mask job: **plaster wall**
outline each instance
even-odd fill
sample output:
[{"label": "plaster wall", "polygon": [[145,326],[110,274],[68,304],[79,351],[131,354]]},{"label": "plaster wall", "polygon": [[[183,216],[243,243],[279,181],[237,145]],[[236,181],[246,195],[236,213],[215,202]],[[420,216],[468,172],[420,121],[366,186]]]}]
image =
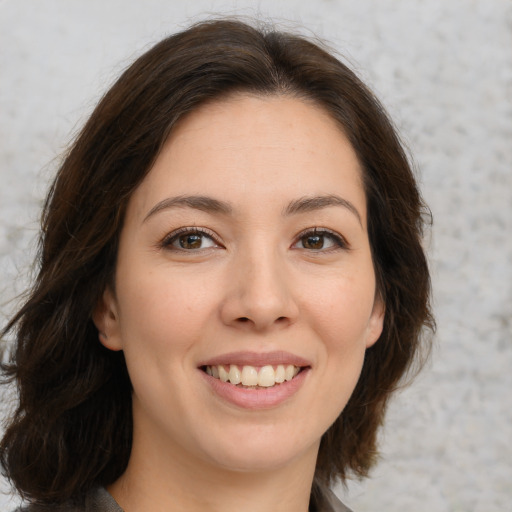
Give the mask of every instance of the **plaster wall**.
[{"label": "plaster wall", "polygon": [[[0,307],[2,324],[16,303],[10,300],[28,284],[41,201],[60,154],[107,87],[130,61],[162,37],[210,14],[230,13],[280,20],[285,27],[304,26],[332,43],[377,93],[393,117],[417,164],[424,193],[434,215],[434,228],[427,242],[432,262],[438,330],[432,362],[411,388],[406,389],[393,401],[381,439],[382,460],[369,480],[338,490],[348,505],[359,511],[505,512],[512,501],[512,180],[512,3],[505,0],[345,0],[291,1],[150,0],[143,2],[112,0],[6,0],[0,1]],[[18,501],[8,494],[0,495],[0,510],[9,510]]]}]

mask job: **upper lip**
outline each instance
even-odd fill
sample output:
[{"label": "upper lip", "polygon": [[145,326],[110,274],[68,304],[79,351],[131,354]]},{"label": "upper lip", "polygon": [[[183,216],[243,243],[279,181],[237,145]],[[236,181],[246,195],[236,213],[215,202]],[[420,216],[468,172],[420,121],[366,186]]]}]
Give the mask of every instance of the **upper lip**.
[{"label": "upper lip", "polygon": [[292,365],[300,367],[306,367],[311,366],[311,362],[295,354],[284,351],[258,352],[243,351],[238,351],[219,355],[203,361],[197,367],[208,366],[229,365],[231,364],[239,366],[261,366],[270,365],[274,366],[279,365]]}]

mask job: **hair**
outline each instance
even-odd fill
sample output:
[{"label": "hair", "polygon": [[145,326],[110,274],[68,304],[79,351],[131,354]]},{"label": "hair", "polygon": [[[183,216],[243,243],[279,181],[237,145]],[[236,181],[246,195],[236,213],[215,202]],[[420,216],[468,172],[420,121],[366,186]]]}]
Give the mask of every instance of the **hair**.
[{"label": "hair", "polygon": [[434,326],[430,305],[430,277],[422,243],[423,228],[430,220],[400,140],[380,103],[353,72],[318,43],[270,28],[259,29],[234,19],[204,21],[159,42],[135,61],[105,94],[64,157],[44,203],[38,254],[38,273],[25,302],[3,330],[3,337],[14,330],[16,339],[10,362],[3,365],[5,382],[16,382],[19,398],[0,445],[0,461],[6,474],[22,497],[39,504],[58,503],[84,495],[91,487],[113,483],[127,468],[132,439],[131,385],[122,352],[111,352],[101,345],[91,316],[106,287],[113,284],[119,238],[128,201],[149,171],[177,121],[206,102],[242,92],[260,95],[289,95],[312,102],[331,114],[351,143],[361,164],[368,211],[368,232],[379,293],[385,304],[384,328],[379,340],[367,352],[359,381],[344,411],[322,437],[314,480],[329,483],[338,478],[344,481],[351,475],[365,477],[377,458],[377,435],[391,394],[428,350],[431,337],[423,334]]}]

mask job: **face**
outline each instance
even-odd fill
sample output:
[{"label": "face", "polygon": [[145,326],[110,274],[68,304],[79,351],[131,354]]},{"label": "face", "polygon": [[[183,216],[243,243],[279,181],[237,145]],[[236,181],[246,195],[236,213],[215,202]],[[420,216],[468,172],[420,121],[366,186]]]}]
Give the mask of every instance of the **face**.
[{"label": "face", "polygon": [[114,290],[107,289],[94,317],[102,343],[112,350],[123,350],[133,386],[134,448],[140,445],[156,457],[168,450],[175,458],[238,471],[262,470],[286,466],[307,455],[315,458],[321,436],[343,410],[358,380],[366,348],[375,342],[382,331],[383,305],[376,298],[376,285],[366,225],[366,204],[359,163],[349,142],[334,121],[321,108],[295,98],[240,95],[201,107],[179,123],[147,176],[130,199],[120,240]]}]

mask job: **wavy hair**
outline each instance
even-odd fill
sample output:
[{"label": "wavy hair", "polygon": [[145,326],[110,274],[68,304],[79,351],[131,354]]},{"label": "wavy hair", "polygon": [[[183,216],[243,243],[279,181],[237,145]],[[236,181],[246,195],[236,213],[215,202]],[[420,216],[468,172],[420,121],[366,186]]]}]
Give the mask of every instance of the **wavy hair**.
[{"label": "wavy hair", "polygon": [[252,27],[235,19],[205,21],[164,39],[136,60],[106,93],[70,147],[54,179],[44,205],[38,255],[38,274],[25,302],[3,330],[4,336],[11,332],[16,336],[11,361],[3,365],[4,381],[15,381],[20,398],[0,444],[0,461],[8,477],[21,495],[34,503],[51,504],[82,496],[92,487],[111,484],[124,472],[130,455],[132,436],[131,385],[122,353],[108,351],[98,341],[98,333],[90,317],[106,286],[113,283],[119,237],[128,200],[147,174],[177,121],[204,103],[239,91],[263,95],[290,95],[312,101],[330,114],[350,141],[361,163],[368,210],[368,231],[379,292],[386,306],[384,327],[380,340],[367,350],[361,377],[344,411],[322,438],[315,474],[316,481],[344,480],[351,474],[365,477],[377,458],[376,435],[383,420],[388,400],[412,365],[428,352],[430,338],[423,331],[435,328],[430,307],[430,276],[421,240],[423,229],[429,219],[412,171],[395,129],[377,99],[349,68],[318,43],[294,34]]}]

